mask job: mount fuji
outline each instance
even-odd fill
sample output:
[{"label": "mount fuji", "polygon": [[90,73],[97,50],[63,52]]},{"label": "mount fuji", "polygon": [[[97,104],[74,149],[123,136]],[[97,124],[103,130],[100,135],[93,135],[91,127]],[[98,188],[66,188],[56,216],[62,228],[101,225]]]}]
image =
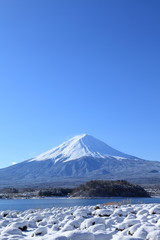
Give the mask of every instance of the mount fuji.
[{"label": "mount fuji", "polygon": [[25,161],[6,168],[0,169],[0,181],[2,186],[27,186],[39,184],[46,184],[53,183],[64,186],[65,183],[72,185],[92,179],[133,179],[160,178],[160,162],[150,161],[145,160],[120,152],[101,141],[87,134],[83,134],[74,137],[66,142],[54,148],[31,159]]},{"label": "mount fuji", "polygon": [[50,159],[55,163],[62,162],[64,163],[69,161],[74,160],[85,157],[102,158],[107,158],[105,157],[113,156],[118,159],[129,158],[135,158],[135,157],[125,154],[114,149],[109,146],[103,142],[91,136],[86,134],[81,134],[83,135],[76,136],[73,138],[55,148],[52,149],[30,160],[31,161],[42,161]]}]

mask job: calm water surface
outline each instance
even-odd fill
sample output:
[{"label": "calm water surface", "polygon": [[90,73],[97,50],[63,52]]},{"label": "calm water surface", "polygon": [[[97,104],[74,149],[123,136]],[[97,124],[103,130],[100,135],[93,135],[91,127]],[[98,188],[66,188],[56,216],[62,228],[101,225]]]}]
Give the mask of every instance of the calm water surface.
[{"label": "calm water surface", "polygon": [[17,210],[21,211],[29,209],[39,209],[57,207],[64,207],[79,206],[83,206],[100,204],[110,202],[117,202],[126,201],[126,202],[135,204],[140,203],[160,203],[160,197],[154,198],[118,198],[114,197],[116,198],[109,198],[89,199],[80,199],[60,198],[55,198],[35,199],[0,199],[0,210]]}]

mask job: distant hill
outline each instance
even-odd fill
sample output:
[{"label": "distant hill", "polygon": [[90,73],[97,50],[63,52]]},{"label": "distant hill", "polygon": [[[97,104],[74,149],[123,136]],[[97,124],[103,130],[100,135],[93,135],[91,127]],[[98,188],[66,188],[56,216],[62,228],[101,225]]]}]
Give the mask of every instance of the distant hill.
[{"label": "distant hill", "polygon": [[54,184],[54,187],[64,187],[74,187],[81,183],[94,179],[106,179],[110,180],[121,179],[129,179],[133,182],[137,181],[141,183],[151,182],[160,180],[160,162],[150,161],[145,160],[121,152],[111,147],[105,143],[87,134],[83,134],[73,138],[54,148],[33,158],[0,170],[0,187],[29,187],[41,185],[47,185]]},{"label": "distant hill", "polygon": [[81,185],[73,190],[73,191],[70,196],[73,197],[150,197],[149,193],[148,193],[141,187],[137,185],[130,184],[129,182],[123,180],[111,181],[107,181],[93,180]]}]

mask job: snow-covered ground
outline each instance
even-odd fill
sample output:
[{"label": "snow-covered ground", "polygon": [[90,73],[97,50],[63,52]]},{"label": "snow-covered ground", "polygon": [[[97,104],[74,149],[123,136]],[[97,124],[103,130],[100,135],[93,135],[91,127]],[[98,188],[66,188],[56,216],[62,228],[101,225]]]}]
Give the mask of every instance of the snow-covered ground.
[{"label": "snow-covered ground", "polygon": [[120,206],[116,205],[111,205],[103,206],[103,205],[79,207],[61,208],[56,208],[40,210],[27,210],[23,212],[13,211],[0,211],[0,240],[12,240],[10,239],[18,240],[24,239],[28,240],[32,239],[47,240],[120,240],[160,240],[160,204],[138,204],[136,205],[124,205]]}]

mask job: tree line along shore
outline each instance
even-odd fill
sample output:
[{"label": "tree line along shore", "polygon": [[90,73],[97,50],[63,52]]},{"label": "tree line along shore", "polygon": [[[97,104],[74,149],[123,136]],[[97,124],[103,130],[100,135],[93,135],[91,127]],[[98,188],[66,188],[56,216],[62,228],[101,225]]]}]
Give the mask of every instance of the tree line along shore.
[{"label": "tree line along shore", "polygon": [[43,189],[31,188],[1,188],[0,191],[0,197],[1,199],[10,198],[24,198],[45,197],[62,197],[81,198],[85,198],[106,197],[150,197],[151,194],[148,192],[142,187],[141,186],[132,184],[124,180],[109,181],[109,180],[92,180],[90,181],[85,183],[78,186],[79,187],[71,188],[47,188]]}]

